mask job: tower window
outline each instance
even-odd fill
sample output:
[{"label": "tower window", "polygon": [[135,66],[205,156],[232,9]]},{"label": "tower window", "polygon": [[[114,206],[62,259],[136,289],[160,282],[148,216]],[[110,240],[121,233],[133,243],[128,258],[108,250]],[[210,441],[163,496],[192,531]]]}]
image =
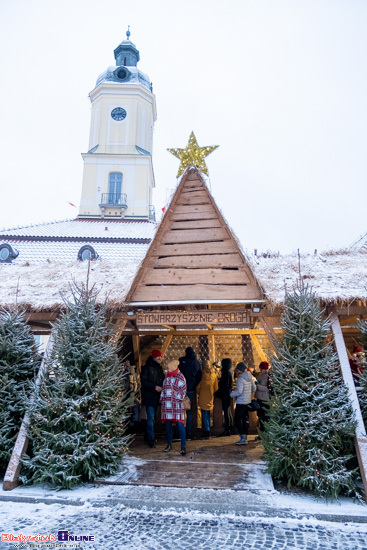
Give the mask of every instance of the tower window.
[{"label": "tower window", "polygon": [[124,64],[126,67],[127,62],[126,57],[124,57]]},{"label": "tower window", "polygon": [[116,204],[116,205],[121,203],[122,191],[122,181],[123,177],[121,172],[112,172],[109,174],[108,191],[108,204]]},{"label": "tower window", "polygon": [[99,256],[91,245],[85,245],[80,248],[80,249],[78,253],[78,260],[80,261],[96,260]]},{"label": "tower window", "polygon": [[7,244],[4,244],[0,245],[0,262],[3,263],[9,263],[16,258],[19,254],[19,252],[15,249],[13,249],[11,245]]}]

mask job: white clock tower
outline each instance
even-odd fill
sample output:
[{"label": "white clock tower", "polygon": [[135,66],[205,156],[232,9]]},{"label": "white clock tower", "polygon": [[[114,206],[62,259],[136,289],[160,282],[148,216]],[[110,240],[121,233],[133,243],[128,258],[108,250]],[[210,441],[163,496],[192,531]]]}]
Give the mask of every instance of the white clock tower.
[{"label": "white clock tower", "polygon": [[92,104],[89,149],[87,153],[83,154],[84,166],[82,193],[78,218],[89,219],[112,219],[146,220],[154,218],[152,203],[152,189],[154,185],[154,176],[152,162],[153,129],[156,118],[156,101],[149,78],[136,67],[140,57],[139,52],[130,40],[130,31],[127,30],[127,38],[114,51],[116,65],[110,67],[97,78],[96,86],[90,94],[90,99]]}]

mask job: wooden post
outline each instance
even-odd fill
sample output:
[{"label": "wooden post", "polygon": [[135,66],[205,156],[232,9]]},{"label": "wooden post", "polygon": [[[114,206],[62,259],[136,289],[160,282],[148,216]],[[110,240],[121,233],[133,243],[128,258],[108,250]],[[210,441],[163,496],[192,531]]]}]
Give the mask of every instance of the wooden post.
[{"label": "wooden post", "polygon": [[117,343],[122,334],[125,328],[127,323],[127,319],[122,319],[118,321],[117,322],[114,328],[114,336]]},{"label": "wooden post", "polygon": [[365,499],[367,502],[367,437],[357,395],[349,362],[346,348],[338,316],[334,310],[330,316],[335,343],[338,355],[344,382],[347,386],[357,422],[355,434],[355,443],[358,461],[365,493]]},{"label": "wooden post", "polygon": [[259,317],[261,323],[269,340],[271,347],[275,350],[277,342],[277,339],[276,334],[274,330],[268,322],[264,314],[260,314]]},{"label": "wooden post", "polygon": [[[27,432],[30,422],[29,414],[25,413],[11,456],[3,481],[3,490],[12,490],[20,484],[19,479],[19,475],[21,468],[21,457],[26,451],[28,446],[29,440]],[[51,334],[35,382],[36,390],[39,388],[45,371],[47,366],[47,362],[54,344],[54,339],[52,334]]]},{"label": "wooden post", "polygon": [[257,336],[255,335],[250,334],[251,341],[255,348],[257,352],[260,357],[261,361],[268,361],[268,360],[262,349]]},{"label": "wooden post", "polygon": [[135,367],[136,373],[140,374],[141,368],[140,344],[139,335],[137,334],[132,334],[132,339],[134,354]]},{"label": "wooden post", "polygon": [[162,356],[163,358],[170,344],[172,339],[172,335],[170,334],[169,334],[166,336],[161,349]]},{"label": "wooden post", "polygon": [[[222,401],[216,397],[214,397],[213,422],[213,428],[212,433],[217,434],[221,432],[223,423],[222,416]],[[209,334],[208,336],[208,340],[209,360],[211,366],[216,359],[215,334]]]},{"label": "wooden post", "polygon": [[216,337],[212,334],[208,336],[208,341],[209,357],[209,361],[211,365],[216,359],[215,338]]}]

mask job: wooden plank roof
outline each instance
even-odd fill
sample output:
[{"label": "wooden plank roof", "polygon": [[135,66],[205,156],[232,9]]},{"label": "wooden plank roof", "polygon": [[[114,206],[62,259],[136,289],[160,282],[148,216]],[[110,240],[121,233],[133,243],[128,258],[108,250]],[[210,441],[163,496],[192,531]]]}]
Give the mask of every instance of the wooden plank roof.
[{"label": "wooden plank roof", "polygon": [[255,301],[265,299],[237,243],[214,201],[199,171],[190,167],[184,174],[150,247],[148,253],[139,270],[126,299],[127,303],[151,303],[193,301],[197,300],[217,303],[219,301]]}]

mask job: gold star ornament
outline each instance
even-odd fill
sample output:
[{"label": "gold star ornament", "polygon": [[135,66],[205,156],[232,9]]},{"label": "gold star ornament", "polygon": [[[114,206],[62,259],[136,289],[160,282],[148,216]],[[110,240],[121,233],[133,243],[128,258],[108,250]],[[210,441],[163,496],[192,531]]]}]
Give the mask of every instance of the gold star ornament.
[{"label": "gold star ornament", "polygon": [[208,176],[208,170],[204,159],[219,146],[218,145],[202,147],[199,147],[195,136],[193,132],[191,132],[187,146],[184,150],[179,148],[175,149],[168,148],[167,150],[180,159],[181,163],[178,170],[177,177],[181,176],[188,166],[195,166],[205,174]]}]

